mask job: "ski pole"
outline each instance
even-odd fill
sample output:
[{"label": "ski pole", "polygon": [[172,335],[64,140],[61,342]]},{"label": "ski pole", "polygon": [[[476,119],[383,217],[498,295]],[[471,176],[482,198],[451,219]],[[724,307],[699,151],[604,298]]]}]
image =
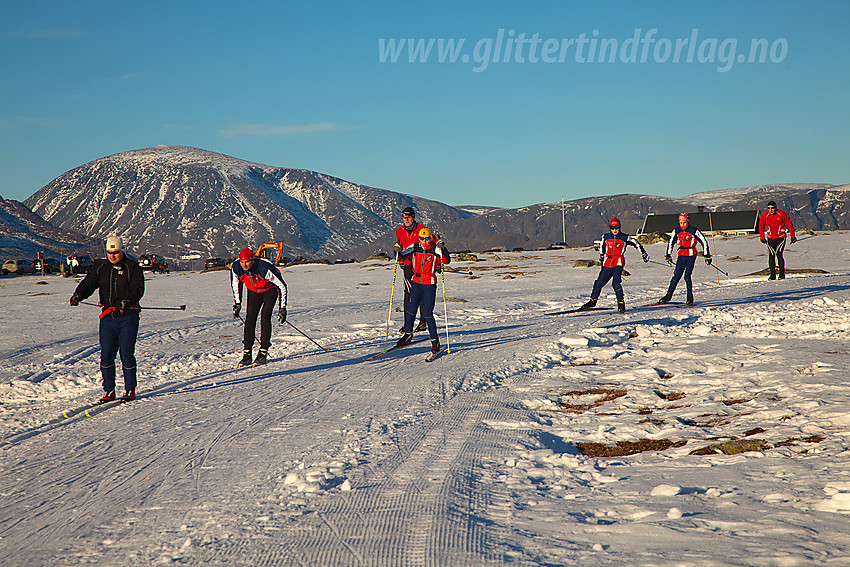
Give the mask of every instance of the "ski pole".
[{"label": "ski pole", "polygon": [[[181,305],[177,307],[144,307],[140,306],[135,309],[148,310],[180,310],[185,311],[186,307],[185,305]],[[100,307],[102,307],[102,305],[89,302],[82,301],[79,303],[86,305]]]},{"label": "ski pole", "polygon": [[[713,264],[709,264],[719,272],[727,276],[727,277],[729,276],[728,272],[726,272],[716,266],[712,263]],[[718,277],[719,279],[719,274]]]},{"label": "ski pole", "polygon": [[446,349],[447,355],[451,353],[450,349],[449,336],[448,326],[447,309],[446,295],[445,288],[445,283],[444,270],[441,270],[441,275],[443,291],[444,301],[444,311],[446,334]]},{"label": "ski pole", "polygon": [[394,291],[394,287],[395,283],[398,264],[398,254],[396,254],[395,258],[392,284],[391,289],[390,303],[389,305],[387,322],[386,329],[386,338],[389,339],[389,330],[391,318],[393,299]]},{"label": "ski pole", "polygon": [[803,238],[797,239],[796,242],[799,242],[816,236],[818,235],[811,235]]},{"label": "ski pole", "polygon": [[[708,215],[712,240],[712,247],[715,252],[715,257],[717,254],[717,250],[715,242],[713,227],[711,212],[709,212]],[[718,272],[717,277],[717,281],[719,285],[720,283],[719,274]],[[715,267],[720,273],[721,270],[715,266]]]},{"label": "ski pole", "polygon": [[326,351],[328,350],[304,333],[294,325],[290,322],[287,319],[286,323],[288,324],[299,333],[306,338],[312,342],[317,346],[323,350]]},{"label": "ski pole", "polygon": [[663,263],[652,260],[648,260],[649,263],[653,263],[659,265],[670,267],[670,265],[666,263]]},{"label": "ski pole", "polygon": [[452,269],[448,269],[448,272],[451,273],[462,275],[473,275],[475,274],[471,271],[464,271]]}]

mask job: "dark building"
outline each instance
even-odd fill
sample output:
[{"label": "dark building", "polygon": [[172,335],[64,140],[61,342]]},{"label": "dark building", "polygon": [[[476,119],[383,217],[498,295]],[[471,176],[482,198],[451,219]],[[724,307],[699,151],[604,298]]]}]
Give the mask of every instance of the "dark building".
[{"label": "dark building", "polygon": [[[746,211],[718,212],[688,212],[689,218],[689,223],[705,233],[710,232],[736,234],[751,234],[757,232],[760,211],[754,210]],[[678,224],[678,214],[650,214],[644,219],[642,227],[636,233],[640,234],[659,232],[671,232]]]}]

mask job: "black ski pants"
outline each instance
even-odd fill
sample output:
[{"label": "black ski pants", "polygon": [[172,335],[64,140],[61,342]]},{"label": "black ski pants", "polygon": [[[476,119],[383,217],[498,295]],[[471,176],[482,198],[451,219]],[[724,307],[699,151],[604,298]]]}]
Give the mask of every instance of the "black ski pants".
[{"label": "black ski pants", "polygon": [[271,319],[275,305],[278,301],[279,291],[275,286],[273,288],[262,293],[246,290],[247,296],[247,302],[243,343],[245,350],[251,350],[255,341],[255,329],[258,317],[260,317],[260,348],[267,350],[271,344]]},{"label": "black ski pants", "polygon": [[776,272],[777,262],[778,260],[779,274],[780,279],[785,277],[785,263],[783,253],[786,242],[786,237],[781,238],[773,239],[767,239],[766,243],[769,253],[768,267],[772,278],[776,278]]}]

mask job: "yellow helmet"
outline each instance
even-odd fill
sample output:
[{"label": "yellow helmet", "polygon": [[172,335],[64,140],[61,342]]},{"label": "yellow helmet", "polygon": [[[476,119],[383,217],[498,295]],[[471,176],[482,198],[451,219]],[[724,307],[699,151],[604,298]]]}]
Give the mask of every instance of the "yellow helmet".
[{"label": "yellow helmet", "polygon": [[419,230],[419,238],[431,238],[433,235],[432,231],[428,228],[424,227]]}]

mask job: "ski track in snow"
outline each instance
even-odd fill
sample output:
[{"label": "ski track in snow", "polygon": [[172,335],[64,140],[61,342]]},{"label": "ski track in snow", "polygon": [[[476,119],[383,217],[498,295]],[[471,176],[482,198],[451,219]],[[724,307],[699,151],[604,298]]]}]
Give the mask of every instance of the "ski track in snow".
[{"label": "ski track in snow", "polygon": [[[270,365],[235,370],[241,351],[241,323],[231,318],[227,272],[148,276],[144,305],[188,304],[187,312],[144,312],[137,349],[140,371],[139,400],[88,417],[56,418],[100,395],[96,309],[66,306],[76,281],[52,277],[35,289],[36,277],[0,278],[0,353],[5,363],[0,374],[0,565],[220,565],[566,565],[835,565],[850,562],[850,469],[847,455],[850,403],[844,376],[850,355],[850,263],[833,250],[847,248],[847,233],[837,232],[800,242],[786,252],[788,267],[824,268],[832,273],[793,275],[780,283],[744,276],[766,265],[763,248],[754,237],[720,240],[716,257],[741,256],[742,263],[722,263],[733,277],[720,279],[702,264],[694,273],[697,306],[636,308],[664,294],[669,269],[629,258],[625,315],[609,311],[543,316],[584,302],[598,269],[572,268],[572,260],[596,255],[577,250],[507,254],[459,267],[474,269],[478,279],[446,273],[448,304],[451,352],[426,365],[427,341],[364,363],[364,359],[396,339],[402,313],[393,313],[389,340],[385,338],[391,265],[375,263],[287,268],[290,321],[331,351],[323,352],[286,325],[274,329]],[[666,443],[666,448],[608,457],[588,455],[588,450],[643,442]],[[441,341],[446,342],[440,302],[436,311]],[[653,258],[663,257],[663,244],[647,247]],[[614,305],[609,285],[599,305]]]}]

